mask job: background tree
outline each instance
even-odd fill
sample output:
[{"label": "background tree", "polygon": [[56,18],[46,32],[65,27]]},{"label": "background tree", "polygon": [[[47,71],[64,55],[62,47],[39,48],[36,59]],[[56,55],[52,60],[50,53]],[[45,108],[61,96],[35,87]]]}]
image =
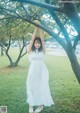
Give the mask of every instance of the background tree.
[{"label": "background tree", "polygon": [[[31,25],[27,23],[23,22],[21,21],[23,20],[14,21],[16,20],[11,21],[13,20],[9,21],[11,20],[6,20],[4,26],[2,27],[3,31],[3,33],[2,30],[1,29],[0,35],[1,34],[0,40],[0,45],[3,50],[7,56],[10,62],[10,66],[13,67],[17,66],[21,58],[25,55],[27,51],[28,50],[24,47],[26,47],[28,43],[27,42],[29,39],[30,41],[31,35],[30,38],[28,34],[30,30],[31,32],[34,30],[30,29],[34,27],[31,27]],[[15,44],[16,41],[16,46],[19,46],[19,54],[16,60],[17,61],[13,61],[13,56],[12,58],[10,53],[9,53],[11,46],[11,45]],[[25,52],[24,48],[25,49],[27,50]],[[2,32],[2,35],[1,33]]]}]

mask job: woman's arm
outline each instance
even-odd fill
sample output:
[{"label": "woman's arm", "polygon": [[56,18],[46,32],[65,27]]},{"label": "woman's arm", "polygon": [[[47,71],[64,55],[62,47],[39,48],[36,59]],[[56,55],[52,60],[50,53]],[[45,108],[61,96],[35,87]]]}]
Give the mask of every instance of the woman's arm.
[{"label": "woman's arm", "polygon": [[38,28],[36,27],[32,35],[32,38],[29,44],[27,51],[29,54],[31,51],[31,50],[34,40],[36,36],[36,32],[38,31]]},{"label": "woman's arm", "polygon": [[42,45],[44,53],[46,52],[45,47],[44,40],[44,36],[41,29],[39,29],[41,41],[42,41]]}]

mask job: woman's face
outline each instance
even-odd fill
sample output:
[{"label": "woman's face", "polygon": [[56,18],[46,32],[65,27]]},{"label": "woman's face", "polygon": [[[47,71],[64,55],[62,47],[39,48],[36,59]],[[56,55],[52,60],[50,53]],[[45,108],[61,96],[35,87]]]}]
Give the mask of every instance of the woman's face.
[{"label": "woman's face", "polygon": [[38,40],[35,40],[35,41],[34,45],[36,49],[39,49],[41,45]]}]

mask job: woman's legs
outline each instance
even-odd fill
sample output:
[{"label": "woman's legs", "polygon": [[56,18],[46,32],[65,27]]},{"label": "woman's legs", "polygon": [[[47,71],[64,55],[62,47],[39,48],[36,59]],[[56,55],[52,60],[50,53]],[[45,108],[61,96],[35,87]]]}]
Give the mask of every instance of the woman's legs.
[{"label": "woman's legs", "polygon": [[32,108],[34,107],[29,105],[30,108]]},{"label": "woman's legs", "polygon": [[33,113],[33,106],[30,106],[29,104],[29,113]]},{"label": "woman's legs", "polygon": [[37,109],[34,111],[33,106],[29,105],[29,113],[38,113],[42,111],[43,107],[43,105],[38,105]]},{"label": "woman's legs", "polygon": [[39,105],[38,108],[42,108],[43,106],[44,105]]}]

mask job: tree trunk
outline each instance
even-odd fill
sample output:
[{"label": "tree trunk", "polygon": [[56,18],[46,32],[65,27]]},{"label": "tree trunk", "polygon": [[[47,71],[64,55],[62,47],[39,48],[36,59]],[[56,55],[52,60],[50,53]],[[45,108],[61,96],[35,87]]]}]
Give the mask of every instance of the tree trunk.
[{"label": "tree trunk", "polygon": [[10,62],[10,65],[8,66],[13,67],[19,66],[14,62]]},{"label": "tree trunk", "polygon": [[[75,40],[74,39],[74,43],[73,47],[76,48],[77,43],[80,39],[80,19],[77,8],[75,4],[76,3],[64,3],[64,13],[68,16],[72,23],[74,27],[78,34]],[[72,0],[66,0],[69,1],[74,1]],[[63,1],[65,0],[61,0]],[[76,1],[75,0],[75,2],[76,2]]]},{"label": "tree trunk", "polygon": [[13,67],[19,66],[18,65],[18,64],[20,60],[26,53],[26,52],[22,55],[23,50],[24,48],[24,44],[20,51],[19,55],[16,61],[14,62],[13,63],[12,59],[8,53],[8,51],[6,51],[6,54],[10,62],[10,65],[8,66]]},{"label": "tree trunk", "polygon": [[17,63],[12,61],[12,59],[8,53],[6,51],[6,54],[9,60],[10,64],[9,66],[12,67],[16,67],[18,65],[18,61]]},{"label": "tree trunk", "polygon": [[[64,3],[64,12],[69,18],[73,24],[73,25],[75,29],[78,33],[79,35],[80,33],[80,19],[76,5],[73,3]],[[72,0],[67,0],[70,1],[74,1]]]},{"label": "tree trunk", "polygon": [[14,62],[13,63],[12,59],[8,53],[6,53],[7,56],[9,60],[10,64],[9,66],[11,67],[15,67],[19,65],[18,64],[21,58],[21,56],[19,55],[17,60]]},{"label": "tree trunk", "polygon": [[15,63],[16,67],[17,66],[21,58],[21,56],[19,55]]},{"label": "tree trunk", "polygon": [[80,66],[78,62],[77,58],[73,50],[68,49],[66,52],[70,61],[72,69],[76,76],[79,83],[80,83]]},{"label": "tree trunk", "polygon": [[4,55],[2,46],[1,48],[1,56],[3,56]]}]

